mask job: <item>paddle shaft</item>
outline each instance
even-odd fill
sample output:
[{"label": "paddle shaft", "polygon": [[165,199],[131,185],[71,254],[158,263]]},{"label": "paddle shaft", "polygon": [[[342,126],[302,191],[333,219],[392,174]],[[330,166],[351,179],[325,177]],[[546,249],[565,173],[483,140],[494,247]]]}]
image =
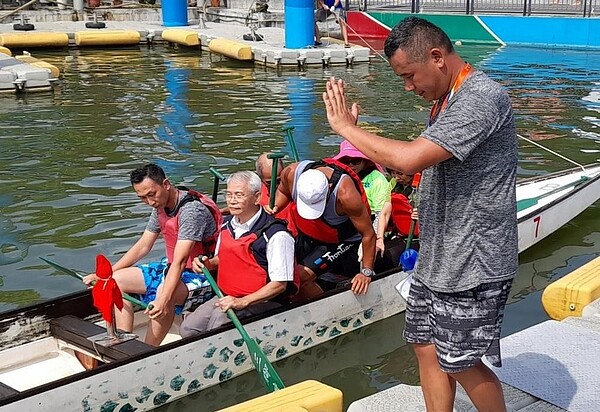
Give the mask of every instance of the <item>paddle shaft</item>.
[{"label": "paddle shaft", "polygon": [[[60,271],[66,274],[74,277],[83,281],[84,275],[78,272],[68,268],[62,266],[56,263],[42,257],[39,258],[51,266]],[[131,303],[139,306],[144,309],[146,309],[148,305],[145,303],[131,296],[126,293],[122,293],[123,299]]]},{"label": "paddle shaft", "polygon": [[292,152],[293,157],[295,162],[298,162],[300,159],[298,154],[297,149],[293,135],[294,126],[287,126],[283,129],[286,133],[287,140]]},{"label": "paddle shaft", "polygon": [[267,158],[272,159],[272,165],[270,186],[269,196],[270,194],[269,203],[269,208],[273,209],[275,202],[275,198],[277,187],[277,178],[278,165],[279,159],[283,158],[286,155],[283,153],[272,153],[267,155]]},{"label": "paddle shaft", "polygon": [[406,251],[411,248],[410,247],[414,236],[414,232],[416,224],[416,222],[413,218],[411,221],[411,223],[409,229],[408,238],[407,236],[405,251]]},{"label": "paddle shaft", "polygon": [[[250,337],[232,309],[228,309],[226,313],[242,337],[248,348],[253,363],[267,390],[271,392],[284,388],[285,386],[283,382],[268,359],[255,340]],[[205,266],[202,270],[218,298],[224,297],[216,282]]]},{"label": "paddle shaft", "polygon": [[[405,251],[409,250],[414,236],[414,232],[416,225],[416,220],[411,218],[411,223],[409,229],[409,231],[406,243]],[[411,206],[416,207],[418,202],[417,192],[420,181],[420,176],[415,183],[413,178],[413,189]],[[412,208],[411,211],[412,214]]]},{"label": "paddle shaft", "polygon": [[224,181],[225,179],[224,175],[222,174],[214,168],[210,166],[209,171],[209,172],[214,175],[213,189],[212,198],[213,201],[216,201],[218,193],[220,181]]}]

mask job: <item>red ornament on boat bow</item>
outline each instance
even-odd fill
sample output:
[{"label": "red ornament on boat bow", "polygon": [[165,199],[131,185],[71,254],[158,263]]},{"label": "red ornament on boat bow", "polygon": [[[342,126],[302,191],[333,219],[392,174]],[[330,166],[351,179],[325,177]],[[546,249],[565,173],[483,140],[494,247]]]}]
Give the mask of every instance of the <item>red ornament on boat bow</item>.
[{"label": "red ornament on boat bow", "polygon": [[121,292],[116,282],[112,276],[113,272],[111,262],[102,254],[96,256],[96,274],[99,279],[93,287],[92,290],[92,294],[94,305],[99,311],[106,322],[114,322],[112,308],[114,304],[120,311],[123,306],[123,301]]}]

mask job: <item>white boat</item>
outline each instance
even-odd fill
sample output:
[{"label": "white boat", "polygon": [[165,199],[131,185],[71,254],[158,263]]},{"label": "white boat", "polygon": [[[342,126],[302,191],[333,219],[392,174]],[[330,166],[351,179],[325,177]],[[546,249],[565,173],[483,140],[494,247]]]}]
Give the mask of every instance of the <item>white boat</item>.
[{"label": "white boat", "polygon": [[[0,315],[0,405],[3,411],[47,411],[58,407],[70,411],[128,412],[149,410],[189,394],[209,387],[251,370],[253,366],[239,333],[231,324],[195,337],[181,340],[175,327],[159,348],[153,348],[136,339],[109,347],[97,346],[87,338],[102,332],[104,328],[92,322],[98,319],[88,290]],[[345,286],[328,292],[311,302],[290,306],[249,320],[244,324],[249,334],[256,339],[271,361],[279,360],[405,310],[405,303],[396,292],[395,285],[407,276],[404,272],[394,271],[378,275],[371,284],[367,296],[356,296]],[[517,197],[522,210],[518,210],[519,250],[523,251],[563,225],[600,198],[600,164],[520,181],[517,186]],[[87,371],[80,360],[83,355],[100,361],[100,365]],[[143,331],[138,329],[137,333],[143,337]]]},{"label": "white boat", "polygon": [[600,165],[593,165],[585,167],[576,168],[538,177],[522,180],[517,183],[517,210],[519,241],[519,252],[525,250],[546,237],[574,218],[599,199],[600,195]]}]

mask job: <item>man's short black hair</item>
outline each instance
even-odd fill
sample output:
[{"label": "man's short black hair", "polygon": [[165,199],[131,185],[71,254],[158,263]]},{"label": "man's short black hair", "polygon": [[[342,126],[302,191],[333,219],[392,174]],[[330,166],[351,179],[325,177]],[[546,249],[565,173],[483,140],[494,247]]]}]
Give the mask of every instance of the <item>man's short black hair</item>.
[{"label": "man's short black hair", "polygon": [[399,48],[406,53],[411,62],[422,62],[426,60],[429,52],[432,48],[439,48],[444,50],[448,53],[454,53],[454,48],[447,34],[437,26],[430,22],[424,19],[410,16],[404,19],[397,24],[390,32],[384,44],[384,52],[389,60]]},{"label": "man's short black hair", "polygon": [[162,168],[155,164],[150,163],[140,168],[138,168],[130,172],[130,180],[132,185],[136,184],[141,183],[144,179],[149,178],[153,181],[159,184],[162,184],[166,178],[166,176]]}]

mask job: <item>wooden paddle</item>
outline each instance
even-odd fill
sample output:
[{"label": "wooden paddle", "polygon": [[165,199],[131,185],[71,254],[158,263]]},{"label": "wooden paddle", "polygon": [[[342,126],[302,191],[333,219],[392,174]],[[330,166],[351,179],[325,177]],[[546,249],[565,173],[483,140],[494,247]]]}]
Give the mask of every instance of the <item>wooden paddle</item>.
[{"label": "wooden paddle", "polygon": [[277,187],[277,178],[278,160],[286,156],[284,155],[286,154],[278,152],[279,153],[271,153],[267,155],[267,159],[272,159],[272,169],[271,174],[270,191],[269,193],[270,197],[269,202],[269,206],[272,210],[275,204],[275,198]]},{"label": "wooden paddle", "polygon": [[213,191],[212,196],[212,200],[216,202],[219,188],[219,185],[220,181],[225,181],[225,176],[219,172],[219,171],[212,167],[209,167],[209,172],[214,175]]},{"label": "wooden paddle", "polygon": [[[266,356],[256,341],[250,337],[240,322],[233,310],[229,309],[226,313],[242,337],[249,351],[253,363],[267,390],[271,392],[284,388],[285,386],[283,382]],[[209,271],[205,267],[202,269],[204,274],[218,298],[222,298],[224,296]]]},{"label": "wooden paddle", "polygon": [[293,135],[294,126],[287,126],[283,128],[283,131],[286,132],[286,138],[292,152],[293,157],[295,162],[297,162],[300,160],[298,154],[297,149]]},{"label": "wooden paddle", "polygon": [[544,198],[552,195],[564,190],[570,187],[575,187],[590,179],[586,176],[581,176],[579,180],[566,184],[543,194],[536,197],[522,199],[517,201],[517,212],[527,209],[537,204],[540,200]]},{"label": "wooden paddle", "polygon": [[[39,258],[54,268],[66,274],[81,280],[85,277],[85,274],[73,270],[62,266],[45,258],[41,257]],[[146,309],[148,305],[145,303],[125,293],[122,293],[123,299],[131,303],[139,306],[142,308]]]}]

